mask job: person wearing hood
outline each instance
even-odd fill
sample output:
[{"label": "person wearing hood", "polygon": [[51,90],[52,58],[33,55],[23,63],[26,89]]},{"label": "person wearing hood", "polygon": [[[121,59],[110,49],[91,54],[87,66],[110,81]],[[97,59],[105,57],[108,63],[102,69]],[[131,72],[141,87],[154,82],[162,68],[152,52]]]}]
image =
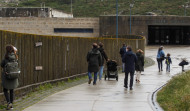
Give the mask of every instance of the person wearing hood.
[{"label": "person wearing hood", "polygon": [[[120,50],[120,53],[122,59],[123,57],[126,52],[126,44],[123,44],[123,46]],[[122,72],[124,72],[125,67],[125,63],[122,62]]]},{"label": "person wearing hood", "polygon": [[130,90],[134,89],[133,88],[133,83],[135,68],[135,63],[137,63],[137,59],[136,55],[132,52],[132,49],[129,45],[127,48],[127,51],[124,55],[122,60],[125,64],[125,72],[124,87],[127,88],[128,88],[128,75],[130,72],[130,84],[129,87],[130,85]]},{"label": "person wearing hood", "polygon": [[137,58],[137,63],[135,64],[136,76],[136,82],[140,82],[140,80],[141,72],[144,71],[144,59],[143,52],[140,48],[139,51],[138,49],[136,54]]},{"label": "person wearing hood", "polygon": [[93,45],[91,46],[93,46],[92,50],[88,52],[87,56],[88,68],[88,75],[89,79],[88,84],[91,84],[92,78],[91,72],[92,73],[94,73],[94,78],[93,85],[96,85],[97,78],[97,74],[99,70],[100,65],[101,67],[102,61],[102,57],[100,51],[99,52],[97,43],[93,43]]},{"label": "person wearing hood", "polygon": [[102,76],[104,68],[104,58],[107,62],[108,60],[108,59],[107,55],[104,50],[103,47],[104,44],[100,42],[99,45],[98,51],[99,50],[100,51],[102,58],[102,59],[99,72],[98,71],[99,75],[99,80],[101,81]]},{"label": "person wearing hood", "polygon": [[[6,71],[7,64],[13,61],[18,61],[18,57],[16,53],[17,51],[18,50],[11,45],[7,45],[9,46],[6,46],[6,51],[5,58],[2,60],[1,65],[2,69],[3,67],[3,71],[1,76],[3,89],[4,95],[6,99],[7,103],[7,110],[13,109],[14,92],[14,89],[18,87],[19,83],[18,82],[18,78],[14,79],[8,79],[6,75],[7,74],[9,74]],[[9,94],[8,92],[9,90]]]}]

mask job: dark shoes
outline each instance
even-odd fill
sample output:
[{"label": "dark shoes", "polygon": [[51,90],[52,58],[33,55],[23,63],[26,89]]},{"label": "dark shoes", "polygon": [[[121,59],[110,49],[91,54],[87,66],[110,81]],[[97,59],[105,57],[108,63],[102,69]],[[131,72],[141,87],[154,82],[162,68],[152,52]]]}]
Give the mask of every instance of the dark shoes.
[{"label": "dark shoes", "polygon": [[130,86],[130,90],[133,90],[132,86],[131,88]]},{"label": "dark shoes", "polygon": [[125,88],[127,88],[129,87],[124,85]]},{"label": "dark shoes", "polygon": [[92,80],[93,79],[89,79],[88,84],[91,84]]},{"label": "dark shoes", "polygon": [[96,83],[93,83],[93,85],[96,85]]},{"label": "dark shoes", "polygon": [[8,103],[6,110],[14,109],[13,108],[13,104],[12,103]]}]

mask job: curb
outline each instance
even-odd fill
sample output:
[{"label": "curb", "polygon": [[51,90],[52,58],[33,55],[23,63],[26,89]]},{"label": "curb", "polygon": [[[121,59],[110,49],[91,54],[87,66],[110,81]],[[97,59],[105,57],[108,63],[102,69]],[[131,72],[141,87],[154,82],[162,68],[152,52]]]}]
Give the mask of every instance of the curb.
[{"label": "curb", "polygon": [[151,107],[153,110],[154,111],[164,111],[160,106],[158,102],[157,101],[157,94],[162,88],[166,86],[167,83],[163,85],[156,89],[154,92],[150,93],[149,97],[148,100],[149,98],[149,103]]}]

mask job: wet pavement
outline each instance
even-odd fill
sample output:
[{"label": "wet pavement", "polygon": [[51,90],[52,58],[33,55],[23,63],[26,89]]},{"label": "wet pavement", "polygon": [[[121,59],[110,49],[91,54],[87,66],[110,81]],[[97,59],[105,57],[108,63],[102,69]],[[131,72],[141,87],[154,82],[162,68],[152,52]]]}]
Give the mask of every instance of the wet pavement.
[{"label": "wet pavement", "polygon": [[[23,111],[81,111],[152,111],[153,109],[151,108],[150,101],[149,97],[152,95],[149,95],[159,87],[167,82],[174,75],[181,72],[181,67],[178,66],[179,62],[180,62],[181,58],[187,58],[187,60],[190,60],[190,55],[188,52],[190,49],[190,47],[180,46],[169,46],[164,49],[165,54],[166,53],[170,52],[173,63],[171,66],[171,72],[169,73],[165,71],[165,63],[164,66],[164,71],[159,73],[157,67],[157,63],[154,65],[145,69],[145,71],[141,77],[141,83],[134,83],[134,88],[131,92],[129,89],[125,89],[123,86],[124,74],[120,74],[118,83],[115,79],[108,81],[98,81],[96,86],[86,84],[87,83],[70,88],[54,94],[48,97],[28,108]],[[146,56],[151,58],[156,61],[157,47],[155,46],[149,47],[146,48]],[[186,65],[185,69],[189,69],[190,67]]]}]

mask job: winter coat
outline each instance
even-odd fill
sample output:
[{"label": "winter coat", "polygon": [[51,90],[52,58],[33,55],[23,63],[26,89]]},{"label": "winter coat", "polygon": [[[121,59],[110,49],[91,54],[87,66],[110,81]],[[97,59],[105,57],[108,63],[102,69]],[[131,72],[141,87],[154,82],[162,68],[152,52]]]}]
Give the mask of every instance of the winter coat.
[{"label": "winter coat", "polygon": [[108,59],[107,55],[102,47],[101,46],[98,50],[100,51],[102,57],[102,61],[100,65],[101,66],[105,65],[104,64],[104,58],[107,62],[108,60]]},{"label": "winter coat", "polygon": [[87,56],[88,68],[88,72],[98,72],[99,70],[99,66],[101,66],[102,61],[102,57],[100,51],[99,52],[98,48],[93,48],[92,50],[88,52]]},{"label": "winter coat", "polygon": [[183,60],[179,63],[179,67],[180,66],[188,65],[190,63],[185,60]]},{"label": "winter coat", "polygon": [[161,51],[158,51],[157,55],[157,59],[159,59],[164,60],[165,56],[165,54],[163,50],[159,50]]},{"label": "winter coat", "polygon": [[172,61],[170,57],[166,57],[166,61],[165,62],[167,65],[172,64]]},{"label": "winter coat", "polygon": [[134,72],[135,70],[135,63],[137,63],[137,58],[135,54],[131,51],[127,51],[124,55],[122,59],[122,62],[125,63],[125,72]]},{"label": "winter coat", "polygon": [[137,59],[137,63],[135,65],[135,70],[138,71],[144,71],[144,58],[143,54],[138,52],[137,54],[136,52]]},{"label": "winter coat", "polygon": [[126,52],[126,47],[122,47],[120,50],[120,54],[122,58],[123,58],[123,57]]},{"label": "winter coat", "polygon": [[4,73],[5,68],[4,70],[6,64],[10,61],[15,61],[16,59],[16,57],[14,53],[10,53],[9,55],[8,53],[8,58],[10,59],[6,59],[2,60],[1,65],[1,66],[3,69],[2,75],[1,76],[2,84],[3,88],[8,89],[13,89],[17,88],[19,84],[18,79],[16,79],[10,80],[5,77],[5,71]]}]

